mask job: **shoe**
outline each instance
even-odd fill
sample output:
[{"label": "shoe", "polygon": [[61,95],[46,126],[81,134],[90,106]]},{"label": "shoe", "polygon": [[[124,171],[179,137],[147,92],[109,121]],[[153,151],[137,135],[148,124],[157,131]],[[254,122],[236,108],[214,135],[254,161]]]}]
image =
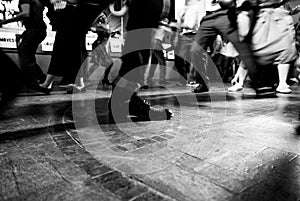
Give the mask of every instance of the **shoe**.
[{"label": "shoe", "polygon": [[49,95],[51,91],[51,88],[49,88],[41,87],[41,86],[37,84],[35,85],[31,87],[29,87],[36,91],[41,92],[47,95]]},{"label": "shoe", "polygon": [[236,84],[228,88],[228,91],[231,92],[237,92],[242,90],[243,88],[243,86],[237,83]]},{"label": "shoe", "polygon": [[207,87],[208,86],[202,85],[204,84],[199,84],[197,87],[191,90],[193,94],[194,93],[199,93],[208,92],[209,91]]},{"label": "shoe", "polygon": [[188,82],[186,85],[186,86],[195,87],[199,86],[199,84],[194,81],[190,81],[192,82]]},{"label": "shoe", "polygon": [[276,94],[274,89],[271,87],[262,87],[254,89],[256,93],[256,96],[259,97],[274,96]]},{"label": "shoe", "polygon": [[129,102],[129,113],[139,119],[144,120],[150,121],[169,120],[173,115],[173,114],[171,110],[163,108],[155,108],[150,105],[147,101],[141,98],[135,94],[135,96],[134,94]]},{"label": "shoe", "polygon": [[284,85],[280,86],[280,85],[276,88],[276,92],[279,93],[284,94],[288,94],[292,93],[292,90],[291,90],[289,85]]},{"label": "shoe", "polygon": [[79,88],[75,86],[72,87],[74,88],[67,89],[67,94],[75,94],[79,93],[86,92],[86,87],[80,88]]},{"label": "shoe", "polygon": [[140,89],[145,89],[143,90],[148,89],[151,87],[148,85],[143,85],[143,87],[142,85]]},{"label": "shoe", "polygon": [[70,88],[70,89],[76,86],[73,84],[67,84],[65,85],[59,85],[59,88],[63,88],[66,89]]}]

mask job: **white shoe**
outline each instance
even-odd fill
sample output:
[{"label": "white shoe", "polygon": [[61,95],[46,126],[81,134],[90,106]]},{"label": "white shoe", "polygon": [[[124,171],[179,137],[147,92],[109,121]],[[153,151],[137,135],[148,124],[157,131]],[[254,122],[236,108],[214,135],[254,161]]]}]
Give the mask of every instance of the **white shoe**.
[{"label": "white shoe", "polygon": [[236,84],[228,88],[229,93],[230,92],[234,92],[241,91],[243,88],[243,86],[237,83]]},{"label": "white shoe", "polygon": [[277,93],[288,94],[292,93],[292,90],[291,90],[289,85],[284,85],[280,86],[280,84],[276,89],[276,91]]},{"label": "white shoe", "polygon": [[192,82],[188,82],[186,85],[186,86],[195,87],[199,86],[199,83],[194,82],[196,81],[190,81]]}]

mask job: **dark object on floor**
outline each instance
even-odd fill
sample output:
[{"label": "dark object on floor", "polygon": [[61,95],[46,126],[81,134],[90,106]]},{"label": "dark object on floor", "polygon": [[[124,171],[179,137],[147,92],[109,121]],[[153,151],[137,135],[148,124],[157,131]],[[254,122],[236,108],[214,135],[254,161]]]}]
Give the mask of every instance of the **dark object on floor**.
[{"label": "dark object on floor", "polygon": [[3,52],[0,49],[0,59],[1,63],[0,74],[0,88],[1,96],[5,96],[4,100],[5,99],[15,96],[19,91],[24,81],[23,78],[21,69]]},{"label": "dark object on floor", "polygon": [[135,117],[147,120],[151,121],[170,120],[173,115],[172,111],[168,109],[162,108],[156,108],[151,106],[147,101],[136,95],[135,96],[134,94],[129,103],[129,111],[130,115],[137,116]]},{"label": "dark object on floor", "polygon": [[192,92],[195,93],[199,93],[208,92],[209,91],[207,87],[208,86],[202,85],[204,84],[199,84],[196,88],[192,89]]}]

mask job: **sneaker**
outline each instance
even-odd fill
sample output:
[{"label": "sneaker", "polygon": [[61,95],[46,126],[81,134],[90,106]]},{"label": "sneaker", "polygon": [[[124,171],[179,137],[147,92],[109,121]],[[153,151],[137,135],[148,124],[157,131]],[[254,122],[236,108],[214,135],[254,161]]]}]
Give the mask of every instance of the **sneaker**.
[{"label": "sneaker", "polygon": [[133,95],[129,103],[129,111],[130,115],[136,116],[138,118],[144,120],[152,121],[165,120],[169,120],[173,115],[172,111],[168,109],[162,108],[155,108],[153,107],[145,100],[136,95]]},{"label": "sneaker", "polygon": [[291,90],[289,85],[281,85],[283,86],[279,85],[276,89],[276,91],[277,93],[288,94],[292,93],[292,90]]},{"label": "sneaker", "polygon": [[192,82],[188,82],[186,85],[186,86],[195,87],[199,86],[199,84],[194,81],[190,81]]},{"label": "sneaker", "polygon": [[237,92],[242,90],[243,88],[243,86],[237,83],[235,84],[227,89],[229,90],[227,91],[232,92]]},{"label": "sneaker", "polygon": [[209,91],[207,87],[208,86],[202,85],[204,84],[199,84],[196,88],[192,89],[192,92],[195,93],[199,93],[208,92]]}]

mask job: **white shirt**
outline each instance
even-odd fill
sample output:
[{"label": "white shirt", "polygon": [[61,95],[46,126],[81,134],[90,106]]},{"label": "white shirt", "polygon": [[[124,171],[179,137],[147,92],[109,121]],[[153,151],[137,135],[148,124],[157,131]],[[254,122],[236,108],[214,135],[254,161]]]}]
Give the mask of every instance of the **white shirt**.
[{"label": "white shirt", "polygon": [[200,22],[202,18],[205,14],[203,11],[203,7],[202,9],[199,4],[195,4],[193,5],[187,5],[181,8],[178,12],[178,22],[179,22],[181,27],[184,27],[196,30],[198,29]]}]

